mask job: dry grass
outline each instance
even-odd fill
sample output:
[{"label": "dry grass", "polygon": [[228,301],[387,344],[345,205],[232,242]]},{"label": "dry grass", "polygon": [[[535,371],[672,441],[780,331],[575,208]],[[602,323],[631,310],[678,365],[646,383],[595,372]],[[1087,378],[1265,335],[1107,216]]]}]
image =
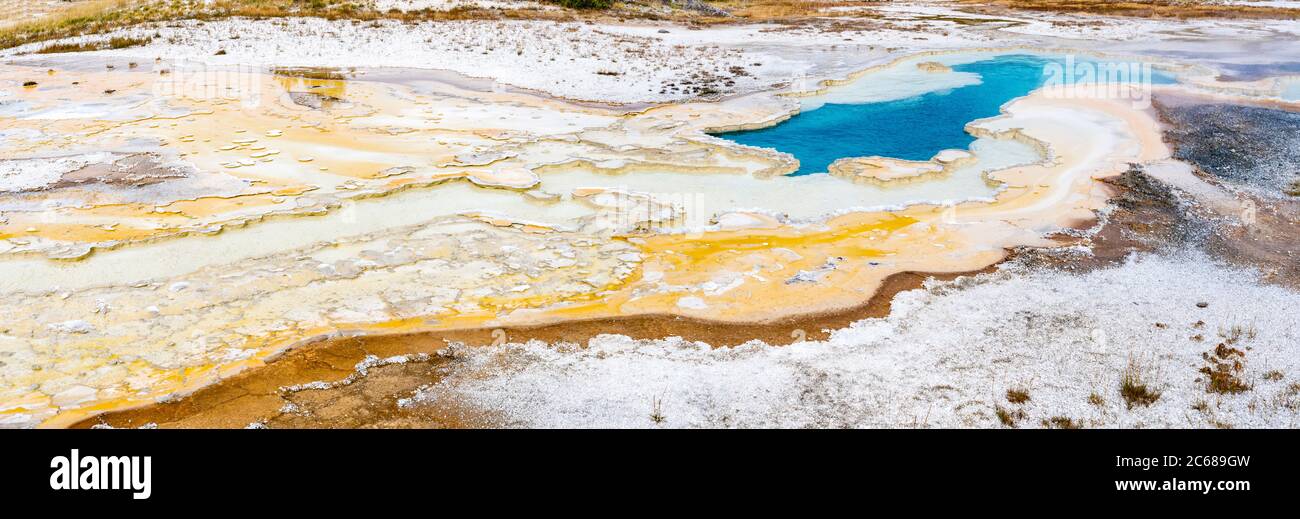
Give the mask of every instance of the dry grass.
[{"label": "dry grass", "polygon": [[[838,13],[823,11],[833,7],[846,7],[869,6],[880,2],[846,0],[842,1],[775,0],[726,0],[710,2],[710,4],[728,11],[735,17],[754,19],[772,20],[798,18],[817,16],[833,16]],[[864,10],[852,13],[856,16],[874,16],[875,12]]]},{"label": "dry grass", "polygon": [[1042,420],[1042,425],[1047,428],[1064,429],[1081,429],[1081,424],[1068,417],[1062,416],[1057,416],[1049,419]]},{"label": "dry grass", "polygon": [[1246,353],[1241,349],[1231,346],[1245,339],[1253,339],[1256,334],[1254,326],[1245,326],[1235,325],[1225,331],[1220,331],[1220,336],[1224,338],[1224,342],[1217,344],[1213,351],[1201,355],[1207,364],[1198,370],[1207,377],[1206,388],[1207,392],[1222,394],[1235,394],[1251,390],[1252,386],[1240,377],[1244,372]]},{"label": "dry grass", "polygon": [[1274,398],[1274,405],[1293,411],[1300,411],[1300,382],[1288,384],[1287,388],[1277,394]]},{"label": "dry grass", "polygon": [[152,9],[153,3],[133,2],[126,0],[98,0],[81,3],[71,7],[53,12],[39,18],[0,29],[0,48],[8,48],[26,43],[82,34],[99,25],[113,24],[117,27],[129,24],[136,9]]},{"label": "dry grass", "polygon": [[37,51],[38,54],[45,54],[92,51],[100,50],[125,48],[146,45],[152,40],[147,38],[114,37],[107,41],[79,43],[51,44]]},{"label": "dry grass", "polygon": [[1019,409],[1010,410],[999,405],[995,405],[995,414],[1001,424],[1007,427],[1016,427],[1019,420],[1024,419],[1026,415],[1024,411]]},{"label": "dry grass", "polygon": [[666,417],[663,413],[662,406],[662,400],[659,398],[654,398],[652,404],[652,408],[650,416],[651,421],[656,424],[661,424],[666,421]]},{"label": "dry grass", "polygon": [[1257,335],[1257,328],[1252,324],[1247,325],[1235,324],[1225,330],[1221,329],[1218,336],[1225,339],[1225,343],[1230,345],[1235,344],[1245,339],[1255,339]]},{"label": "dry grass", "polygon": [[341,19],[368,21],[384,19],[411,22],[437,20],[456,20],[513,18],[571,20],[577,11],[546,11],[534,9],[500,10],[458,8],[444,11],[426,10],[405,12],[396,10],[382,12],[365,7],[354,0],[213,0],[207,3],[201,0],[154,0],[150,1],[96,0],[56,12],[42,18],[0,29],[0,49],[36,42],[78,36],[102,34],[116,29],[152,22],[167,22],[185,19],[212,20],[234,17],[244,17],[257,19],[312,16],[334,20]]},{"label": "dry grass", "polygon": [[1297,179],[1290,184],[1284,191],[1285,194],[1296,197],[1300,197],[1300,179]]},{"label": "dry grass", "polygon": [[206,3],[202,0],[91,0],[72,8],[64,9],[37,20],[0,28],[0,50],[29,43],[77,36],[102,34],[116,29],[152,22],[167,22],[185,19],[214,20],[232,17],[264,18],[311,17],[365,21],[392,20],[408,22],[461,20],[519,19],[563,21],[584,20],[616,21],[631,18],[654,19],[672,19],[698,24],[731,23],[750,20],[786,21],[835,16],[879,17],[875,11],[828,12],[823,9],[845,6],[869,6],[880,2],[869,0],[837,0],[823,1],[791,0],[726,0],[708,3],[732,12],[730,17],[702,15],[698,12],[678,9],[669,14],[616,2],[610,10],[574,9],[544,10],[532,8],[508,9],[487,9],[463,7],[443,11],[428,9],[417,11],[377,11],[361,0],[212,0]]},{"label": "dry grass", "polygon": [[1263,6],[1198,4],[1175,0],[1152,0],[1140,2],[1121,0],[962,0],[962,2],[974,6],[984,6],[991,5],[1004,8],[1044,11],[1152,18],[1248,18],[1271,19],[1300,19],[1300,14],[1297,10]]},{"label": "dry grass", "polygon": [[1006,398],[1008,402],[1015,404],[1022,404],[1030,400],[1030,396],[1027,390],[1023,389],[1014,388],[1012,389],[1008,389],[1006,393]]},{"label": "dry grass", "polygon": [[1122,374],[1120,384],[1120,394],[1130,410],[1136,405],[1149,406],[1160,398],[1161,393],[1151,387],[1145,367],[1140,364],[1134,359],[1130,358],[1128,364]]},{"label": "dry grass", "polygon": [[1251,390],[1252,386],[1241,379],[1238,375],[1239,370],[1234,370],[1231,365],[1224,363],[1219,363],[1214,368],[1208,367],[1201,368],[1201,372],[1207,376],[1208,380],[1206,388],[1208,392],[1222,394],[1233,394],[1245,392]]},{"label": "dry grass", "polygon": [[[850,30],[876,28],[886,21],[886,15],[872,8],[888,2],[881,0],[826,0],[818,1],[796,0],[717,0],[708,3],[730,12],[731,17],[709,17],[693,18],[692,22],[707,24],[721,24],[758,21],[771,22],[796,26],[815,20],[836,20],[832,26],[822,28],[834,30],[834,25],[843,25],[842,30]],[[848,8],[855,7],[860,9],[849,9],[833,10],[833,8]]]}]

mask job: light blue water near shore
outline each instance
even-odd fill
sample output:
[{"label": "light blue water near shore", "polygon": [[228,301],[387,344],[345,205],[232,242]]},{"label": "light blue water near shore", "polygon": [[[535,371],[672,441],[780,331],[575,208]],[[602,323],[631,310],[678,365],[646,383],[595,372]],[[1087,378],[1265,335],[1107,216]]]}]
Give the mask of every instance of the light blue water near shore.
[{"label": "light blue water near shore", "polygon": [[[1030,55],[1004,55],[981,61],[953,66],[954,71],[978,74],[981,80],[979,84],[933,92],[898,100],[857,104],[828,103],[810,111],[803,112],[776,126],[757,130],[722,133],[716,135],[746,145],[776,149],[794,155],[801,163],[796,175],[824,173],[832,162],[843,157],[880,156],[911,160],[928,160],[943,149],[966,149],[975,138],[963,129],[971,121],[998,115],[1001,106],[1042,86],[1053,77],[1045,71],[1051,63],[1063,63],[1059,58]],[[1161,73],[1152,73],[1151,83],[1170,83],[1174,79]],[[861,81],[871,81],[869,75]],[[1067,77],[1063,83],[1073,82]]]}]

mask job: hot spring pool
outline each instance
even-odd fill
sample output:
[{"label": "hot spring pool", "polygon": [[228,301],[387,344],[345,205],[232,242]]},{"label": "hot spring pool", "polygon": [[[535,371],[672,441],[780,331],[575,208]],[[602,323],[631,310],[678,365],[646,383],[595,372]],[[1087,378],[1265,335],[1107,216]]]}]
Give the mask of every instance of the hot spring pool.
[{"label": "hot spring pool", "polygon": [[[913,63],[899,64],[897,70],[865,76],[854,83],[879,81],[896,90],[925,91],[919,95],[881,101],[871,101],[872,95],[865,96],[865,102],[855,102],[835,90],[854,87],[836,87],[826,94],[816,96],[804,102],[804,111],[777,126],[756,130],[721,133],[716,136],[742,144],[779,150],[794,155],[801,163],[796,175],[823,173],[832,162],[843,157],[879,156],[925,161],[944,149],[965,149],[976,139],[964,130],[966,123],[998,115],[1001,106],[1042,86],[1052,77],[1047,71],[1051,63],[1062,65],[1062,57],[1016,54],[999,56],[951,66],[953,72],[931,73],[917,71]],[[1174,80],[1168,75],[1156,72],[1149,75],[1151,83],[1169,83]],[[941,85],[937,90],[923,86],[929,80]],[[964,76],[961,82],[939,76]],[[944,87],[945,83],[956,83],[956,87]]]}]

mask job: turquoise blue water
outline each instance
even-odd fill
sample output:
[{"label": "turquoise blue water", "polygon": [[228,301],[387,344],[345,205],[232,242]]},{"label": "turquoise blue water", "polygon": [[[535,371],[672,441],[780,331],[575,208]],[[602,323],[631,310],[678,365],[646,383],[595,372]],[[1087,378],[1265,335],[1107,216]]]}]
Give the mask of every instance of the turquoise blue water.
[{"label": "turquoise blue water", "polygon": [[[951,67],[955,71],[977,73],[982,83],[893,101],[858,104],[826,104],[817,109],[801,113],[776,126],[757,130],[722,133],[717,136],[747,145],[777,149],[794,155],[801,163],[796,175],[826,172],[828,165],[839,158],[859,156],[881,156],[912,160],[928,160],[943,149],[966,149],[975,138],[963,130],[969,121],[998,115],[1000,106],[1039,87],[1052,77],[1044,74],[1044,67],[1057,59],[1030,55],[1009,55]],[[1173,78],[1154,72],[1151,83],[1170,83]]]}]

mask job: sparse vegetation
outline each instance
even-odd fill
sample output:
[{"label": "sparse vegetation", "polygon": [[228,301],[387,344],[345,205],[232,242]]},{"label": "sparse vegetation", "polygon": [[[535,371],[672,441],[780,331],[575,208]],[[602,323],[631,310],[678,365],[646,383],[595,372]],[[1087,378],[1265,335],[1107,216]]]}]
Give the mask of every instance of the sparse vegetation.
[{"label": "sparse vegetation", "polygon": [[1249,325],[1235,324],[1225,330],[1219,330],[1220,337],[1224,338],[1226,344],[1231,345],[1239,342],[1243,339],[1254,339],[1257,334],[1257,329],[1253,324]]},{"label": "sparse vegetation", "polygon": [[1212,352],[1206,352],[1201,355],[1208,365],[1199,368],[1199,372],[1206,375],[1206,392],[1222,394],[1235,394],[1251,390],[1252,386],[1242,379],[1240,375],[1244,372],[1245,352],[1238,348],[1231,346],[1244,338],[1254,338],[1256,333],[1253,326],[1248,327],[1235,325],[1226,331],[1220,331],[1220,336],[1224,338],[1224,342],[1219,343]]},{"label": "sparse vegetation", "polygon": [[612,0],[551,0],[551,2],[570,9],[609,9],[613,4]]},{"label": "sparse vegetation", "polygon": [[1267,372],[1263,376],[1264,380],[1271,381],[1280,381],[1284,379],[1284,374],[1280,371],[1276,370],[1272,370]]},{"label": "sparse vegetation", "polygon": [[1014,404],[1022,404],[1030,400],[1030,396],[1027,390],[1023,389],[1012,388],[1007,390],[1006,395],[1007,401]]},{"label": "sparse vegetation", "polygon": [[1081,425],[1069,417],[1061,416],[1056,416],[1051,418],[1042,420],[1042,425],[1047,428],[1066,429],[1080,429]]},{"label": "sparse vegetation", "polygon": [[1007,427],[1016,427],[1019,420],[1024,419],[1026,415],[1024,411],[1019,409],[1008,409],[996,404],[995,409],[995,414],[1001,424]]},{"label": "sparse vegetation", "polygon": [[1122,374],[1120,384],[1120,393],[1128,408],[1132,409],[1135,405],[1149,406],[1160,398],[1161,393],[1150,386],[1146,372],[1143,366],[1131,357]]},{"label": "sparse vegetation", "polygon": [[70,37],[103,34],[116,29],[152,22],[169,22],[185,19],[208,21],[233,17],[260,18],[317,17],[332,20],[344,19],[372,23],[379,20],[394,20],[408,23],[441,20],[538,19],[567,21],[585,18],[602,18],[615,16],[619,18],[678,19],[695,24],[725,23],[740,18],[768,20],[794,18],[852,16],[856,18],[877,17],[878,13],[868,10],[834,12],[825,9],[838,6],[860,6],[867,2],[859,0],[846,0],[815,2],[804,0],[717,1],[685,0],[671,4],[679,9],[670,12],[650,11],[639,7],[624,8],[612,0],[541,0],[569,9],[563,10],[544,10],[526,6],[518,8],[487,8],[460,6],[445,10],[432,9],[410,10],[391,9],[383,11],[372,8],[368,2],[349,0],[91,0],[50,13],[40,18],[0,29],[0,49]]},{"label": "sparse vegetation", "polygon": [[541,18],[570,16],[562,12],[554,15],[538,10],[497,10],[461,7],[448,10],[378,11],[349,0],[178,0],[156,1],[103,0],[86,2],[33,20],[0,29],[0,48],[10,48],[30,43],[79,36],[103,34],[116,29],[152,22],[167,22],[185,19],[206,21],[235,17],[244,17],[256,19],[312,16],[333,20],[344,19],[363,21],[390,19],[402,21],[488,19],[520,17]]},{"label": "sparse vegetation", "polygon": [[1092,405],[1096,406],[1101,407],[1105,406],[1106,402],[1102,395],[1094,392],[1088,396],[1088,402]]},{"label": "sparse vegetation", "polygon": [[666,421],[666,417],[663,413],[662,406],[662,399],[655,397],[652,403],[652,408],[650,416],[651,421],[656,424],[661,424]]},{"label": "sparse vegetation", "polygon": [[1296,179],[1284,190],[1285,194],[1295,197],[1300,197],[1300,179]]},{"label": "sparse vegetation", "polygon": [[1285,390],[1277,394],[1275,398],[1275,405],[1293,411],[1300,411],[1300,382],[1293,382],[1287,386]]},{"label": "sparse vegetation", "polygon": [[876,18],[881,15],[874,10],[864,9],[836,11],[830,9],[836,7],[862,7],[867,3],[860,0],[823,0],[819,1],[801,0],[716,0],[706,4],[728,13],[735,17],[755,19],[795,19],[815,16],[823,18],[841,16],[850,16],[864,18]]},{"label": "sparse vegetation", "polygon": [[106,41],[93,42],[52,44],[41,49],[36,53],[43,54],[95,51],[100,50],[126,48],[145,45],[151,42],[151,38],[113,37]]},{"label": "sparse vegetation", "polygon": [[1205,367],[1201,368],[1201,372],[1208,376],[1207,392],[1223,394],[1232,394],[1239,393],[1251,390],[1252,386],[1243,381],[1231,368],[1231,366],[1225,363],[1218,363],[1215,368]]}]

